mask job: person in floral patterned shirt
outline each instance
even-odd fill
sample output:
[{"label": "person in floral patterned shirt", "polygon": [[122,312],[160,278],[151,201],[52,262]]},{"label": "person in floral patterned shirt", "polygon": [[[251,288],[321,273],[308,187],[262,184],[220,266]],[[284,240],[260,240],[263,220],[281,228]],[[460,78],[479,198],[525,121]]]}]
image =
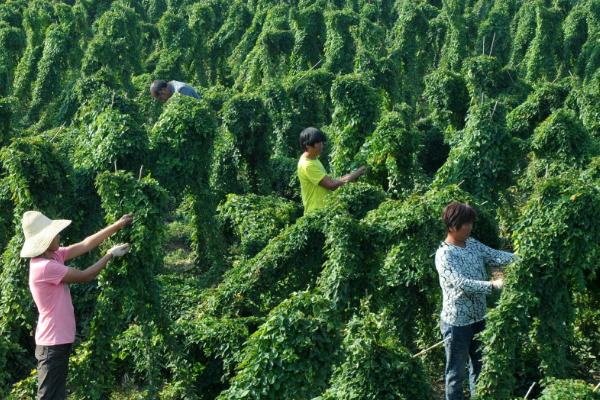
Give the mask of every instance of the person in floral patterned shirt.
[{"label": "person in floral patterned shirt", "polygon": [[476,381],[481,369],[481,360],[480,343],[474,336],[485,328],[486,296],[494,289],[500,290],[503,284],[502,279],[489,280],[485,266],[501,267],[513,261],[514,254],[493,249],[470,237],[477,213],[470,205],[454,202],[445,207],[442,218],[447,228],[447,236],[437,249],[435,263],[443,296],[443,305],[440,321],[440,328],[444,339],[446,357],[445,380],[446,400],[464,400],[463,383],[466,376],[466,366],[469,362],[469,377],[471,396],[474,395]]}]

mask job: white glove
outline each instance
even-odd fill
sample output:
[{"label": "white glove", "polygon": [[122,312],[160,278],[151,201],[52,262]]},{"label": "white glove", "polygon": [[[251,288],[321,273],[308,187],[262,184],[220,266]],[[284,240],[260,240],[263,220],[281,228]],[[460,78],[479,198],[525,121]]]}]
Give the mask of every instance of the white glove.
[{"label": "white glove", "polygon": [[499,278],[491,281],[492,285],[493,288],[497,290],[501,290],[503,287],[503,279]]},{"label": "white glove", "polygon": [[108,250],[108,254],[111,254],[112,257],[121,257],[128,253],[129,251],[129,244],[121,244],[114,246]]}]

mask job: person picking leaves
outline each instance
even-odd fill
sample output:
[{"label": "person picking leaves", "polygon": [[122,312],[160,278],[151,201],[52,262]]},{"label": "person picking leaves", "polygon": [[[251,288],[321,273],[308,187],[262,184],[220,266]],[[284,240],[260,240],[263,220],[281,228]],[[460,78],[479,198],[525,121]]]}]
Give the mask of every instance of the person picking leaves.
[{"label": "person picking leaves", "polygon": [[65,247],[60,247],[60,232],[70,225],[71,220],[51,220],[38,211],[28,211],[23,214],[22,225],[25,241],[20,253],[21,257],[30,258],[29,287],[39,313],[35,334],[38,381],[37,400],[55,399],[66,399],[66,384],[69,356],[75,337],[75,316],[68,284],[88,282],[95,278],[111,259],[124,256],[129,250],[129,244],[119,244],[108,250],[106,254],[91,266],[83,270],[67,267],[65,263],[94,249],[114,233],[131,224],[133,219],[131,215],[125,215],[116,222],[75,244]]},{"label": "person picking leaves", "polygon": [[445,207],[442,218],[447,230],[447,236],[436,251],[435,262],[443,297],[443,305],[440,318],[440,328],[444,341],[446,358],[445,377],[445,400],[464,400],[463,383],[466,377],[466,367],[469,363],[469,380],[471,396],[475,395],[475,385],[481,369],[481,358],[480,343],[476,335],[485,328],[485,317],[487,310],[486,295],[491,293],[493,289],[500,290],[503,286],[502,279],[489,280],[485,266],[502,267],[513,261],[516,256],[512,253],[496,250],[485,245],[470,236],[477,214],[470,205],[458,202],[452,202]]},{"label": "person picking leaves", "polygon": [[303,152],[297,164],[297,171],[301,187],[301,195],[304,208],[304,214],[320,208],[324,206],[326,197],[329,193],[346,184],[354,181],[364,174],[366,168],[363,166],[348,174],[336,179],[329,176],[326,171],[319,158],[323,150],[326,140],[325,134],[315,127],[304,128],[300,135],[299,141]]}]

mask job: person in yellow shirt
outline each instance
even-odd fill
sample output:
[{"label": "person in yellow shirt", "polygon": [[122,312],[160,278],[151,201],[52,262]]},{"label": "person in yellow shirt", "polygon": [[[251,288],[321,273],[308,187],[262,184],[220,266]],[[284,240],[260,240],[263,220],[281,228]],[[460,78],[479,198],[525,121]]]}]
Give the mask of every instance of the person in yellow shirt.
[{"label": "person in yellow shirt", "polygon": [[304,128],[300,135],[300,145],[303,151],[297,166],[297,171],[301,186],[301,195],[305,214],[323,207],[326,196],[331,192],[344,185],[357,179],[365,173],[365,167],[363,166],[352,172],[337,179],[331,178],[327,173],[319,158],[323,150],[326,140],[325,134],[315,127]]}]

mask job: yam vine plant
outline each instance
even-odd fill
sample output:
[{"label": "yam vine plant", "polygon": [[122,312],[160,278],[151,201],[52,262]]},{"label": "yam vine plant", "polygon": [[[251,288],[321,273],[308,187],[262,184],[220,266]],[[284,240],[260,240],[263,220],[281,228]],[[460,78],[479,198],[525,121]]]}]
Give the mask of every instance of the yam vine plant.
[{"label": "yam vine plant", "polygon": [[34,365],[33,360],[28,357],[34,346],[31,335],[34,330],[36,318],[33,301],[28,292],[28,261],[20,258],[19,254],[24,240],[21,225],[22,214],[28,210],[39,210],[54,218],[59,218],[73,211],[70,207],[74,202],[72,187],[69,181],[69,167],[54,146],[38,137],[17,139],[0,151],[0,161],[3,167],[2,192],[6,191],[12,204],[13,217],[11,223],[14,233],[2,254],[2,270],[0,274],[3,289],[0,298],[0,329],[2,339],[0,343],[0,363],[3,367],[0,377],[0,386],[5,388],[28,374]]},{"label": "yam vine plant", "polygon": [[506,113],[502,106],[496,102],[486,101],[481,104],[472,104],[467,117],[467,122],[458,142],[450,151],[447,161],[437,173],[434,183],[438,187],[452,183],[459,184],[467,191],[484,200],[492,201],[496,200],[499,192],[511,185],[512,181],[512,173],[519,156],[516,151],[515,141],[505,128],[505,117]]},{"label": "yam vine plant", "polygon": [[542,400],[556,400],[568,397],[574,400],[595,400],[600,398],[600,394],[593,391],[592,385],[587,384],[583,381],[577,380],[559,379],[551,380],[549,385],[545,387],[540,398]]},{"label": "yam vine plant", "polygon": [[331,99],[333,108],[332,121],[330,126],[332,147],[331,158],[332,173],[340,175],[353,167],[354,156],[359,150],[365,139],[374,129],[380,115],[380,98],[377,92],[370,84],[367,78],[357,74],[355,75],[341,75],[335,79],[331,87]]},{"label": "yam vine plant", "polygon": [[223,128],[232,135],[234,145],[239,152],[242,160],[242,168],[247,169],[252,189],[259,192],[268,173],[268,160],[271,152],[268,141],[266,139],[266,134],[270,127],[271,121],[262,98],[254,94],[239,94],[226,101],[222,108]]},{"label": "yam vine plant", "polygon": [[[33,334],[36,312],[27,288],[27,263],[17,257],[23,239],[19,219],[25,209],[36,208],[54,218],[72,218],[66,241],[79,240],[130,211],[136,215],[136,224],[112,239],[134,243],[130,256],[112,263],[95,285],[71,285],[78,325],[69,390],[72,398],[153,399],[277,398],[299,400],[317,398],[440,398],[444,351],[439,347],[414,360],[411,355],[438,342],[441,293],[432,255],[446,233],[439,214],[450,201],[468,202],[480,212],[473,236],[489,246],[518,252],[519,260],[505,271],[506,290],[490,299],[489,329],[484,333],[485,363],[478,396],[497,399],[522,397],[533,380],[540,386],[532,395],[550,398],[590,398],[590,383],[597,378],[598,331],[597,210],[600,143],[600,3],[596,0],[475,1],[311,0],[206,0],[7,0],[0,3],[0,240],[3,245],[0,261],[0,398],[31,399],[36,379]],[[297,172],[299,132],[307,126],[319,127],[329,137],[320,160],[333,178],[366,164],[371,169],[358,181],[329,194],[324,208],[303,216]],[[175,94],[164,104],[149,96],[149,86],[154,79],[185,81],[196,89],[201,100]],[[79,269],[98,259],[94,251],[72,263]]]},{"label": "yam vine plant", "polygon": [[573,340],[573,293],[585,290],[588,277],[592,277],[598,265],[594,260],[599,250],[593,222],[600,211],[600,201],[597,182],[590,183],[573,174],[566,174],[541,181],[523,210],[514,232],[514,241],[519,261],[507,270],[504,289],[496,309],[490,312],[484,334],[484,365],[477,391],[482,398],[510,398],[516,383],[515,377],[522,344],[526,340],[532,340],[536,350],[534,361],[543,377],[565,378],[575,364],[569,347]]},{"label": "yam vine plant", "polygon": [[264,247],[272,237],[276,236],[283,228],[293,223],[300,213],[299,209],[296,203],[284,200],[276,196],[260,196],[252,194],[240,196],[241,195],[229,194],[225,202],[218,207],[219,219],[222,224],[227,225],[239,243],[241,255],[245,255],[251,257]]},{"label": "yam vine plant", "polygon": [[402,344],[394,325],[385,313],[380,314],[364,311],[364,314],[357,315],[347,324],[343,344],[343,352],[347,353],[344,363],[335,369],[331,381],[331,385],[323,395],[317,398],[321,400],[362,398],[367,399],[409,399],[413,398],[432,399],[432,393],[422,366]]},{"label": "yam vine plant", "polygon": [[338,331],[339,327],[337,319],[330,302],[317,293],[306,291],[293,294],[270,312],[264,324],[249,338],[236,375],[231,382],[231,386],[216,398],[221,399],[256,399],[260,398],[275,399],[313,398],[326,388],[335,355],[335,350],[340,340]]},{"label": "yam vine plant", "polygon": [[391,112],[383,115],[376,129],[364,142],[361,151],[366,159],[366,163],[371,169],[369,176],[375,183],[384,188],[400,197],[403,193],[410,193],[414,187],[419,176],[419,167],[417,157],[417,151],[420,145],[420,138],[414,127],[414,123],[407,118],[410,108],[403,113]]},{"label": "yam vine plant", "polygon": [[177,195],[179,202],[187,191],[194,196],[194,217],[195,221],[194,250],[201,263],[205,265],[217,261],[218,238],[214,236],[215,231],[214,212],[216,206],[213,197],[208,189],[209,179],[209,169],[215,132],[217,125],[216,117],[207,104],[186,96],[177,95],[175,99],[171,100],[150,132],[150,147],[154,164],[153,168],[158,179],[164,186]]},{"label": "yam vine plant", "polygon": [[[71,383],[78,398],[93,399],[103,398],[115,384],[118,376],[126,373],[131,374],[144,383],[150,398],[158,398],[159,390],[166,384],[162,376],[165,367],[169,370],[171,379],[191,385],[189,374],[193,373],[192,369],[188,370],[171,335],[172,324],[166,318],[160,303],[160,287],[157,282],[156,275],[162,267],[162,244],[164,229],[162,218],[168,205],[168,194],[154,179],[147,177],[138,180],[131,173],[115,173],[106,172],[97,176],[96,184],[107,223],[113,222],[126,212],[135,216],[131,227],[118,233],[111,239],[116,243],[130,243],[130,253],[123,259],[114,260],[99,276],[100,293],[90,322],[88,335],[73,357],[74,371],[71,375]],[[100,371],[97,367],[98,361],[104,366]],[[94,388],[90,389],[89,382],[94,382]],[[117,353],[118,357],[113,357],[112,351]]]}]

